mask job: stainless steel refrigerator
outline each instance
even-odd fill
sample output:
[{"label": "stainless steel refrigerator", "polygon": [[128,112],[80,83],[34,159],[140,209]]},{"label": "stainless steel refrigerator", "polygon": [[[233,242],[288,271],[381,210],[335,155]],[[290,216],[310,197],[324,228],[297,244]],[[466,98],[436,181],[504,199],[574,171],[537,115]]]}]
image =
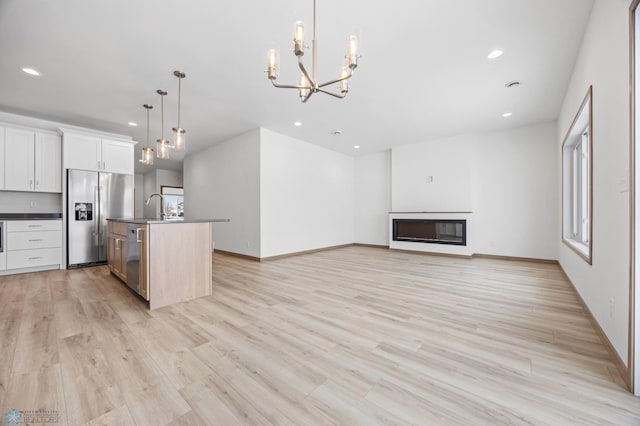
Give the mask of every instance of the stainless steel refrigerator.
[{"label": "stainless steel refrigerator", "polygon": [[75,267],[96,265],[106,263],[108,246],[108,231],[107,218],[128,218],[133,217],[134,182],[132,175],[84,171],[69,169],[68,173],[67,188],[67,266],[71,268]]}]

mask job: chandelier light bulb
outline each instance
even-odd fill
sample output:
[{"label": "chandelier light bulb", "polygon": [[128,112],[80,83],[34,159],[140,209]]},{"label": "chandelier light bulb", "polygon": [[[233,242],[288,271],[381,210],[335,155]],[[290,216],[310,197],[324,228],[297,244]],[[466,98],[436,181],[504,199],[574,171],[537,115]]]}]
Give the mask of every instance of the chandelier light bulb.
[{"label": "chandelier light bulb", "polygon": [[343,95],[347,94],[349,90],[349,80],[348,82],[349,71],[347,67],[343,66],[341,69],[340,78],[344,78],[343,79],[340,83],[340,90]]},{"label": "chandelier light bulb", "polygon": [[294,26],[294,52],[296,56],[302,56],[304,53],[303,48],[304,50],[304,25],[303,21],[297,21]]},{"label": "chandelier light bulb", "polygon": [[350,35],[348,39],[348,54],[349,68],[354,69],[357,67],[358,51],[358,41],[356,35]]},{"label": "chandelier light bulb", "polygon": [[270,49],[268,55],[267,67],[268,79],[274,80],[278,77],[279,63],[279,52],[275,49]]},{"label": "chandelier light bulb", "polygon": [[299,86],[304,86],[304,88],[300,88],[299,91],[300,98],[304,101],[308,96],[310,91],[309,84],[309,83],[307,79],[304,74],[301,74],[299,80]]}]

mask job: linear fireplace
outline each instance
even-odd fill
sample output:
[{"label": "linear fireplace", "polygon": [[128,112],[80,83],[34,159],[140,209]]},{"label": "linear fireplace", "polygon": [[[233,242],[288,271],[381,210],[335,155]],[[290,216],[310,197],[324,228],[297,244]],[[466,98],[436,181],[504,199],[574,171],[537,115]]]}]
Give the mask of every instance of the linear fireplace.
[{"label": "linear fireplace", "polygon": [[393,241],[399,241],[442,244],[457,245],[466,246],[466,220],[462,219],[399,219],[393,218]]}]

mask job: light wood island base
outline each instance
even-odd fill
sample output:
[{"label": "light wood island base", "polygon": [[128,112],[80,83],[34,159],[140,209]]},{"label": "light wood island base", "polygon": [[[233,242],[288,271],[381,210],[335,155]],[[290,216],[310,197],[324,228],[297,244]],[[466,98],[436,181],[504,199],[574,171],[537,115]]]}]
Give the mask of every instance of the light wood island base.
[{"label": "light wood island base", "polygon": [[[211,295],[211,223],[202,221],[159,221],[139,219],[110,219],[109,267],[112,273],[126,283],[133,290],[150,303],[148,307],[152,310],[201,297]],[[140,241],[139,251],[132,252],[132,247],[126,240],[132,238]],[[133,256],[136,266],[127,263]],[[135,280],[139,279],[139,286]],[[139,257],[139,268],[137,263]]]},{"label": "light wood island base", "polygon": [[197,298],[211,295],[212,282],[211,267],[211,238],[210,223],[181,223],[177,224],[149,224],[148,239],[148,250],[142,250],[143,256],[148,253],[148,258],[145,263],[141,258],[141,265],[147,264],[147,268],[142,268],[142,275],[147,274],[149,286],[148,297],[150,309],[154,309]]}]

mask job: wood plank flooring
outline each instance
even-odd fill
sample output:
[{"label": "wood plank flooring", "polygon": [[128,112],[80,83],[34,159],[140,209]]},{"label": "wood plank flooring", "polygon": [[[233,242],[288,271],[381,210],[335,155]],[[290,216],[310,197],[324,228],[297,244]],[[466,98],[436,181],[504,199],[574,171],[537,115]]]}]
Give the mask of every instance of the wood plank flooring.
[{"label": "wood plank flooring", "polygon": [[57,412],[59,425],[277,425],[356,424],[486,425],[509,424],[544,425],[640,425],[640,400],[624,389],[615,366],[557,265],[486,259],[462,259],[431,256],[365,247],[350,247],[261,263],[216,253],[213,259],[213,295],[152,312],[104,267],[0,277],[0,398],[2,419],[8,409]]}]

